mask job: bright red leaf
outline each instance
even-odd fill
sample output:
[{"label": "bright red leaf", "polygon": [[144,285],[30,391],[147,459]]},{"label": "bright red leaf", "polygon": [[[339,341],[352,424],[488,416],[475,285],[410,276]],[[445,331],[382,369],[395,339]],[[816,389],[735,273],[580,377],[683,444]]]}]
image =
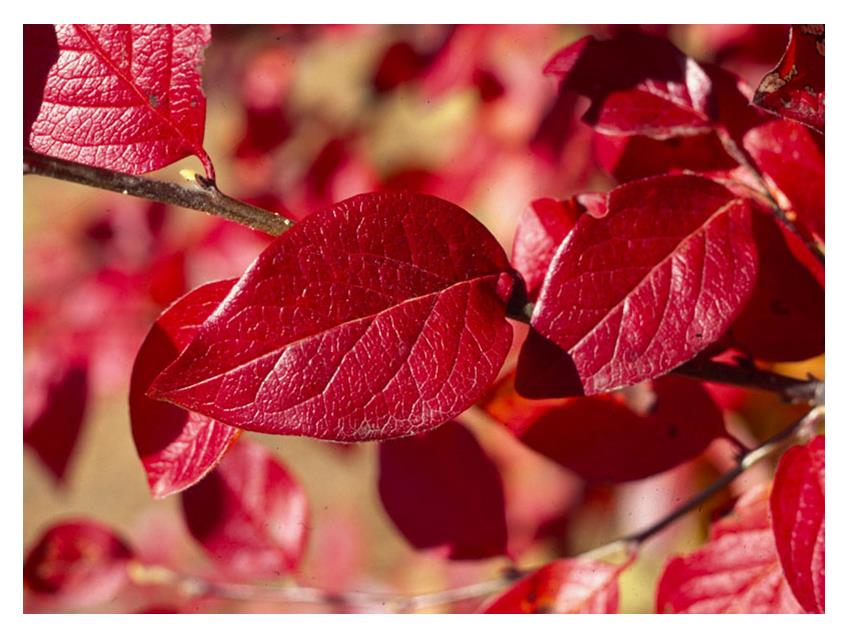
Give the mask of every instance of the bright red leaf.
[{"label": "bright red leaf", "polygon": [[759,269],[756,284],[750,298],[731,327],[730,334],[736,347],[752,357],[770,361],[788,361],[805,360],[825,352],[825,294],[823,288],[806,267],[799,262],[790,250],[771,212],[756,208],[752,216],[753,230],[759,257]]},{"label": "bright red leaf", "polygon": [[611,40],[600,41],[588,36],[559,51],[546,65],[544,73],[557,77],[562,87],[590,98],[591,104],[583,119],[599,132],[610,135],[642,135],[658,139],[706,133],[712,130],[712,84],[704,69],[683,54],[667,40],[637,33],[628,33]]},{"label": "bright red leaf", "polygon": [[452,421],[433,431],[413,437],[382,442],[380,446],[378,487],[384,508],[399,530],[412,545],[419,549],[436,549],[450,559],[480,559],[504,554],[507,541],[503,487],[499,473],[471,433],[462,425]]},{"label": "bright red leaf", "polygon": [[786,578],[797,598],[806,611],[816,613],[825,613],[825,436],[819,436],[807,445],[793,447],[784,454],[777,467],[770,503],[776,544]]},{"label": "bright red leaf", "polygon": [[643,415],[620,401],[604,396],[571,399],[561,406],[552,408],[536,419],[522,435],[521,440],[531,448],[592,482],[621,482],[640,479],[663,472],[702,453],[711,441],[726,434],[722,413],[701,384],[688,378],[669,376],[652,381],[651,403]]},{"label": "bright red leaf", "polygon": [[63,481],[84,424],[89,392],[88,363],[82,356],[70,355],[66,352],[52,352],[36,351],[31,353],[24,370],[25,376],[23,442],[35,453],[58,482]]},{"label": "bright red leaf", "polygon": [[557,248],[582,214],[588,210],[595,216],[604,215],[603,206],[606,198],[602,195],[585,194],[561,201],[548,198],[538,199],[532,202],[521,215],[514,236],[511,263],[523,277],[530,298],[535,298],[542,283],[551,260]]},{"label": "bright red leaf", "polygon": [[599,393],[662,375],[688,360],[722,336],[748,298],[757,276],[757,256],[751,232],[749,204],[718,184],[702,177],[679,175],[652,178],[624,185],[608,193],[607,215],[600,220],[584,214],[554,256],[530,321],[533,328],[520,356],[516,385],[520,393],[532,398]]},{"label": "bright red leaf", "polygon": [[579,614],[611,614],[617,612],[619,603],[618,577],[624,568],[595,560],[579,559],[560,559],[548,564],[521,580],[483,608],[481,612],[492,614],[525,614],[538,613]]},{"label": "bright red leaf", "polygon": [[309,217],[273,242],[243,275],[229,297],[203,325],[191,345],[155,381],[151,394],[238,427],[267,433],[303,435],[341,441],[359,441],[412,435],[437,427],[478,400],[499,370],[511,344],[512,329],[505,319],[505,305],[514,281],[504,251],[480,223],[460,208],[433,197],[403,193],[382,193],[357,196]]},{"label": "bright red leaf", "polygon": [[709,543],[689,556],[673,558],[666,566],[657,589],[657,611],[668,613],[803,613],[792,592],[782,570],[776,548],[770,521],[768,488],[756,487],[741,497],[730,515],[713,526]]},{"label": "bright red leaf", "polygon": [[210,38],[209,25],[56,25],[59,57],[48,74],[39,114],[32,126],[30,141],[33,149],[46,154],[104,168],[132,173],[142,173],[155,170],[190,155],[196,155],[202,162],[209,178],[215,178],[212,163],[202,146],[204,131],[205,103],[199,70],[203,50]]},{"label": "bright red leaf", "polygon": [[130,548],[107,527],[89,520],[69,520],[53,526],[47,530],[30,550],[24,562],[23,573],[25,585],[31,590],[41,594],[55,596],[66,603],[85,606],[98,604],[113,598],[128,581],[127,565],[132,556]]},{"label": "bright red leaf", "polygon": [[799,124],[789,121],[775,121],[755,128],[748,132],[743,140],[744,146],[753,159],[756,166],[769,182],[773,195],[791,218],[796,220],[808,240],[812,237],[821,243],[825,243],[825,157],[816,134]]},{"label": "bright red leaf", "polygon": [[155,498],[162,498],[187,488],[196,483],[213,468],[237,437],[240,431],[202,415],[186,411],[178,407],[148,398],[145,393],[151,383],[165,367],[169,365],[190,342],[202,324],[221,302],[233,286],[234,279],[207,284],[194,290],[169,307],[155,322],[138,352],[130,383],[130,417],[134,442],[146,473],[150,490]]},{"label": "bright red leaf", "polygon": [[218,466],[200,482],[182,493],[182,504],[185,521],[191,534],[222,569],[233,575],[243,577],[275,577],[296,569],[304,552],[308,533],[309,515],[306,496],[301,487],[276,458],[261,445],[242,439],[224,457]]},{"label": "bright red leaf", "polygon": [[791,27],[788,44],[783,56],[775,69],[764,77],[752,101],[763,108],[783,117],[801,122],[823,133],[825,124],[825,25],[795,25]]}]

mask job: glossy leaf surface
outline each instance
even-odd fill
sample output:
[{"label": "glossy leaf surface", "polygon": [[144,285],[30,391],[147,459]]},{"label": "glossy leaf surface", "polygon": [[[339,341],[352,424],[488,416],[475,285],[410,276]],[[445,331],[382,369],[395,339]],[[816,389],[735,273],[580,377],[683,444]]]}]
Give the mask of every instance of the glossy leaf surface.
[{"label": "glossy leaf surface", "polygon": [[770,521],[768,488],[755,487],[741,498],[730,515],[713,526],[708,544],[688,556],[674,558],[667,564],[659,582],[657,594],[657,611],[668,613],[803,613],[784,576],[777,552]]},{"label": "glossy leaf surface", "polygon": [[380,444],[378,486],[381,500],[387,513],[399,530],[413,546],[419,549],[433,549],[451,559],[478,559],[504,554],[507,541],[504,494],[500,475],[475,438],[463,425],[452,421],[431,432],[404,439],[386,441]]},{"label": "glossy leaf surface", "polygon": [[505,319],[505,305],[514,281],[503,250],[482,225],[462,209],[434,197],[401,193],[359,195],[311,216],[277,239],[259,256],[179,358],[159,376],[153,387],[153,395],[238,427],[268,433],[301,435],[343,441],[384,439],[420,433],[441,425],[476,401],[496,375],[511,345],[512,329]]},{"label": "glossy leaf surface", "polygon": [[235,576],[246,577],[276,577],[296,569],[304,552],[308,532],[309,516],[306,496],[301,487],[277,459],[261,445],[242,438],[224,457],[218,466],[200,482],[182,493],[183,514],[189,531],[221,569]]},{"label": "glossy leaf surface", "polygon": [[130,548],[107,527],[89,520],[68,520],[50,527],[29,551],[24,562],[23,572],[25,585],[37,593],[60,597],[67,602],[82,605],[94,605],[109,600],[128,582],[127,565],[132,556]]},{"label": "glossy leaf surface", "polygon": [[619,594],[618,577],[621,572],[621,567],[594,560],[578,559],[561,559],[550,563],[518,582],[497,598],[485,606],[482,612],[492,614],[528,614],[532,613],[589,614],[616,613],[619,605]]},{"label": "glossy leaf surface", "polygon": [[697,456],[715,439],[724,435],[725,431],[722,413],[705,389],[696,381],[678,376],[666,376],[652,382],[652,396],[647,397],[651,404],[642,414],[622,402],[608,397],[594,397],[576,398],[545,412],[521,435],[521,440],[531,448],[592,482],[619,482],[641,479],[667,470]]},{"label": "glossy leaf surface", "polygon": [[142,173],[155,170],[190,155],[200,157],[209,178],[214,177],[211,161],[202,147],[205,115],[205,103],[199,70],[203,50],[211,37],[208,25],[56,25],[59,57],[48,74],[39,113],[31,128],[30,142],[34,151],[90,165],[131,173]]},{"label": "glossy leaf surface", "polygon": [[618,187],[608,194],[607,215],[599,220],[584,214],[555,254],[530,322],[534,328],[520,355],[517,380],[518,391],[529,398],[600,393],[661,375],[695,356],[724,333],[752,291],[757,271],[757,257],[751,230],[749,204],[715,182],[701,177],[680,175],[651,178]]},{"label": "glossy leaf surface", "polygon": [[809,445],[792,447],[782,457],[777,468],[770,503],[776,544],[786,578],[797,598],[806,611],[814,613],[825,613],[825,436],[817,436]]},{"label": "glossy leaf surface", "polygon": [[754,97],[754,103],[783,117],[801,122],[823,133],[825,124],[825,25],[795,25],[791,27],[789,42],[782,58],[774,70],[764,77]]},{"label": "glossy leaf surface", "polygon": [[155,498],[161,498],[178,492],[196,483],[214,467],[239,434],[239,430],[228,426],[200,414],[189,412],[179,407],[148,398],[145,394],[150,384],[164,368],[168,366],[191,341],[200,326],[222,301],[234,284],[233,279],[203,285],[183,297],[166,310],[155,322],[140,349],[135,362],[130,384],[130,417],[134,442],[146,473],[151,492]]}]

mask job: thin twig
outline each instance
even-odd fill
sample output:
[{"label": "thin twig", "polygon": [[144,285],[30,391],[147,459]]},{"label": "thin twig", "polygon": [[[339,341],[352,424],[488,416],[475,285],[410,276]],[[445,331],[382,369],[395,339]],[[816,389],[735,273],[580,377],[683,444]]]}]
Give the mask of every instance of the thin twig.
[{"label": "thin twig", "polygon": [[[451,589],[412,595],[376,592],[353,592],[336,593],[319,589],[294,586],[276,587],[209,581],[194,577],[181,575],[156,566],[148,567],[136,564],[130,574],[137,583],[172,585],[185,595],[193,597],[204,596],[241,601],[322,605],[338,610],[379,610],[397,612],[412,612],[428,608],[443,606],[460,601],[479,599],[493,594],[545,565],[522,569],[507,569],[498,577]],[[748,452],[741,454],[734,467],[676,509],[646,527],[571,558],[597,559],[620,553],[632,556],[641,545],[716,495],[752,466],[784,449],[795,441],[802,441],[812,436],[825,414],[825,406],[816,406],[804,416]]]},{"label": "thin twig", "polygon": [[198,176],[196,186],[186,186],[99,168],[47,156],[24,148],[23,175],[38,175],[62,180],[209,213],[241,224],[277,237],[293,225],[292,221],[273,212],[247,204],[222,193],[213,182]]},{"label": "thin twig", "polygon": [[759,369],[752,365],[738,365],[709,360],[695,359],[675,369],[674,373],[705,381],[773,392],[789,403],[806,403],[810,405],[825,405],[825,383],[815,378],[804,380],[790,377]]}]

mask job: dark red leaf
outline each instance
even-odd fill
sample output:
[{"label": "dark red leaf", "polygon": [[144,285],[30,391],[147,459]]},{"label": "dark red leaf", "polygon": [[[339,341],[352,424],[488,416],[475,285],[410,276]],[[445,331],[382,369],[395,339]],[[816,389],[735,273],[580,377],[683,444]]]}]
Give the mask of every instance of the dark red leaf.
[{"label": "dark red leaf", "polygon": [[617,612],[619,603],[618,577],[624,568],[595,560],[577,559],[561,559],[550,563],[524,578],[483,608],[481,612],[491,614],[525,614],[538,613],[579,614],[611,614]]},{"label": "dark red leaf", "polygon": [[825,124],[825,25],[795,25],[791,27],[788,44],[783,56],[775,69],[764,77],[752,101],[763,108],[783,117],[801,122],[823,133]]},{"label": "dark red leaf", "polygon": [[768,361],[790,361],[803,360],[822,354],[825,348],[825,296],[823,288],[806,267],[795,258],[785,242],[785,238],[770,212],[756,209],[752,219],[760,266],[756,284],[751,296],[732,326],[730,333],[735,345],[750,356]]},{"label": "dark red leaf", "polygon": [[783,573],[776,549],[770,522],[768,488],[755,487],[740,499],[729,517],[721,520],[713,526],[709,543],[689,556],[673,558],[666,566],[659,583],[657,594],[657,611],[666,613],[804,613],[796,600]]},{"label": "dark red leaf", "polygon": [[480,559],[504,554],[507,541],[503,487],[499,473],[471,433],[461,425],[452,421],[435,430],[418,436],[382,442],[380,446],[378,486],[382,502],[389,516],[406,539],[418,549],[436,549],[450,559]]},{"label": "dark red leaf", "polygon": [[806,611],[816,613],[825,613],[825,436],[819,436],[807,445],[793,447],[783,455],[776,471],[773,489],[770,499],[774,535],[784,573],[796,597]]},{"label": "dark red leaf", "polygon": [[798,222],[807,239],[813,238],[820,242],[825,243],[825,157],[815,134],[800,124],[788,121],[775,121],[750,130],[744,138],[744,146],[753,159],[757,168],[769,180],[773,195],[787,212],[788,216]]},{"label": "dark red leaf", "polygon": [[715,105],[711,98],[712,84],[704,69],[683,54],[667,40],[637,33],[628,33],[611,40],[600,41],[588,36],[559,51],[546,65],[545,73],[559,78],[562,87],[590,98],[591,104],[583,119],[599,132],[610,135],[642,135],[658,139],[707,133],[711,131]]},{"label": "dark red leaf", "polygon": [[651,404],[643,414],[612,398],[604,396],[572,399],[561,406],[552,408],[536,419],[522,435],[521,440],[531,448],[592,482],[621,482],[640,479],[663,472],[697,456],[715,439],[726,435],[721,411],[700,383],[683,377],[667,376],[652,382],[653,396],[647,397]]},{"label": "dark red leaf", "polygon": [[273,242],[255,261],[181,356],[156,379],[151,394],[238,427],[268,433],[301,435],[341,441],[384,439],[420,433],[437,427],[475,402],[495,377],[510,347],[513,329],[505,319],[505,304],[514,282],[504,251],[480,223],[459,207],[432,197],[401,192],[360,195],[309,217]]},{"label": "dark red leaf", "polygon": [[182,504],[185,521],[191,534],[222,569],[231,574],[242,577],[274,577],[295,570],[303,555],[308,533],[309,516],[306,496],[301,487],[276,458],[261,445],[242,439],[224,456],[219,465],[200,482],[182,493]]},{"label": "dark red leaf", "polygon": [[138,454],[144,467],[151,492],[155,498],[162,498],[187,488],[196,483],[214,467],[241,431],[199,414],[186,411],[176,406],[150,399],[145,394],[152,381],[169,365],[190,342],[202,324],[221,302],[233,286],[234,279],[204,285],[194,290],[169,307],[155,322],[137,354],[130,383],[130,417],[133,437]]},{"label": "dark red leaf", "polygon": [[537,199],[523,212],[519,220],[514,237],[511,259],[511,263],[524,279],[529,297],[535,298],[542,283],[551,260],[557,248],[575,224],[580,215],[589,209],[598,217],[604,212],[594,208],[594,204],[605,205],[606,196],[587,194],[560,201],[548,198]]},{"label": "dark red leaf", "polygon": [[131,173],[142,173],[155,170],[190,155],[196,155],[202,162],[209,178],[215,178],[212,164],[202,145],[204,131],[205,103],[199,70],[203,50],[210,38],[209,26],[205,25],[57,25],[56,32],[60,53],[47,78],[40,111],[33,125],[30,140],[33,150],[95,166]]},{"label": "dark red leaf", "polygon": [[59,56],[59,49],[54,27],[50,24],[23,24],[23,83],[23,147],[29,147],[31,130],[41,108],[45,87],[50,70],[56,62]]},{"label": "dark red leaf", "polygon": [[63,482],[71,458],[76,447],[85,419],[89,391],[88,374],[88,362],[80,356],[59,352],[46,353],[37,351],[32,353],[25,368],[25,377],[23,439],[25,445],[32,449],[57,481]]},{"label": "dark red leaf", "polygon": [[108,528],[96,522],[85,520],[69,520],[55,525],[48,529],[31,549],[24,562],[23,572],[25,585],[37,593],[56,596],[66,603],[83,606],[100,604],[115,596],[128,581],[127,566],[132,554],[128,546]]},{"label": "dark red leaf", "polygon": [[662,375],[687,361],[723,335],[750,294],[756,278],[757,256],[751,232],[749,204],[717,183],[701,177],[680,175],[652,178],[623,185],[608,194],[607,215],[600,220],[584,214],[554,256],[530,321],[533,329],[520,354],[517,382],[519,392],[530,398],[599,393]]}]

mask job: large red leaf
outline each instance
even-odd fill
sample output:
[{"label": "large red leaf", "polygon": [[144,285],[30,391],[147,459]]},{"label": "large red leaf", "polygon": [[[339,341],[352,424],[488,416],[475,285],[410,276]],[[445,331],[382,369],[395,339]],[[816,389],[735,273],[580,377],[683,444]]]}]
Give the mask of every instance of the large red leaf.
[{"label": "large red leaf", "polygon": [[505,305],[514,281],[504,251],[480,223],[459,207],[432,197],[401,192],[360,195],[307,218],[276,240],[258,257],[181,356],[156,379],[151,394],[238,427],[267,433],[304,435],[341,441],[383,439],[419,433],[437,427],[475,402],[495,377],[509,349],[513,332],[505,317]]},{"label": "large red leaf", "polygon": [[758,169],[769,181],[773,195],[792,218],[796,219],[807,239],[813,238],[824,243],[825,239],[825,160],[823,151],[814,133],[802,125],[789,121],[775,121],[752,129],[744,136],[743,143]]},{"label": "large red leaf", "polygon": [[668,376],[652,381],[652,404],[643,415],[621,402],[605,396],[572,399],[561,406],[552,408],[539,417],[521,436],[521,440],[531,448],[592,482],[619,482],[641,479],[667,470],[700,454],[710,442],[726,434],[722,413],[705,389],[698,382],[682,377]]},{"label": "large red leaf", "polygon": [[585,214],[562,243],[552,261],[531,320],[533,329],[520,354],[516,386],[521,393],[530,398],[599,393],[662,375],[696,355],[725,333],[751,292],[757,273],[757,257],[751,231],[749,204],[718,184],[703,177],[679,175],[657,177],[626,184],[608,193],[607,216],[597,219]]},{"label": "large red leaf", "polygon": [[801,122],[823,133],[825,124],[825,25],[793,25],[790,31],[789,42],[782,58],[774,70],[764,77],[754,96],[753,102],[761,107],[786,118]]},{"label": "large red leaf", "polygon": [[796,597],[807,612],[825,613],[825,436],[817,436],[809,445],[793,447],[784,454],[779,463],[770,500],[775,540],[785,575]]},{"label": "large red leaf", "polygon": [[59,57],[48,74],[39,114],[32,126],[30,140],[33,149],[54,156],[100,167],[132,173],[143,173],[157,169],[190,155],[196,155],[202,162],[209,178],[214,178],[212,163],[202,147],[205,115],[205,103],[199,70],[203,50],[210,38],[209,25],[149,25],[56,25]]},{"label": "large red leaf", "polygon": [[30,550],[25,560],[23,569],[24,583],[29,589],[41,594],[55,596],[70,604],[79,605],[94,605],[109,600],[128,582],[127,565],[133,554],[128,546],[109,529],[98,523],[87,520],[69,520],[50,527]]},{"label": "large red leaf", "polygon": [[756,284],[751,296],[729,331],[734,345],[750,356],[768,361],[789,361],[804,360],[821,354],[825,348],[825,290],[808,269],[795,258],[771,212],[756,208],[752,215],[753,229],[759,255],[759,270]]},{"label": "large red leaf", "polygon": [[666,566],[658,586],[657,597],[657,611],[668,613],[799,613],[803,612],[795,598],[783,573],[776,549],[770,522],[768,489],[761,486],[753,489],[740,498],[731,515],[713,526],[709,543],[689,556],[673,558]]},{"label": "large red leaf", "polygon": [[183,297],[166,310],[155,322],[139,350],[133,369],[130,385],[130,417],[134,442],[146,473],[150,490],[155,498],[162,498],[185,489],[197,482],[214,467],[241,431],[197,413],[189,412],[175,406],[148,398],[145,394],[150,384],[164,368],[168,366],[191,341],[199,328],[232,288],[235,280],[226,280],[201,286]]},{"label": "large red leaf", "polygon": [[45,352],[46,347],[30,353],[24,371],[25,383],[23,437],[24,444],[35,453],[58,482],[63,481],[84,424],[89,393],[88,362],[84,357],[60,351]]},{"label": "large red leaf", "polygon": [[273,455],[261,445],[242,439],[224,457],[219,465],[200,482],[182,493],[182,504],[185,521],[191,534],[223,570],[240,577],[274,577],[296,569],[304,552],[308,532],[309,516],[306,496],[301,487]]},{"label": "large red leaf", "polygon": [[618,612],[619,594],[618,579],[623,567],[594,560],[580,559],[561,559],[548,564],[521,580],[483,608],[481,612],[492,614],[569,613],[574,614],[609,614]]},{"label": "large red leaf", "polygon": [[600,41],[588,36],[559,51],[546,65],[545,73],[560,78],[562,88],[590,97],[591,104],[583,119],[601,133],[612,135],[638,134],[659,139],[677,136],[707,133],[712,129],[711,116],[715,106],[711,100],[712,84],[704,69],[683,54],[667,40],[630,32],[611,40]]},{"label": "large red leaf", "polygon": [[504,497],[501,478],[494,464],[486,455],[473,435],[462,425],[452,421],[433,431],[413,437],[382,442],[380,446],[378,488],[384,508],[397,527],[412,545],[420,549],[437,549],[449,559],[478,559],[504,554],[507,541]]}]

